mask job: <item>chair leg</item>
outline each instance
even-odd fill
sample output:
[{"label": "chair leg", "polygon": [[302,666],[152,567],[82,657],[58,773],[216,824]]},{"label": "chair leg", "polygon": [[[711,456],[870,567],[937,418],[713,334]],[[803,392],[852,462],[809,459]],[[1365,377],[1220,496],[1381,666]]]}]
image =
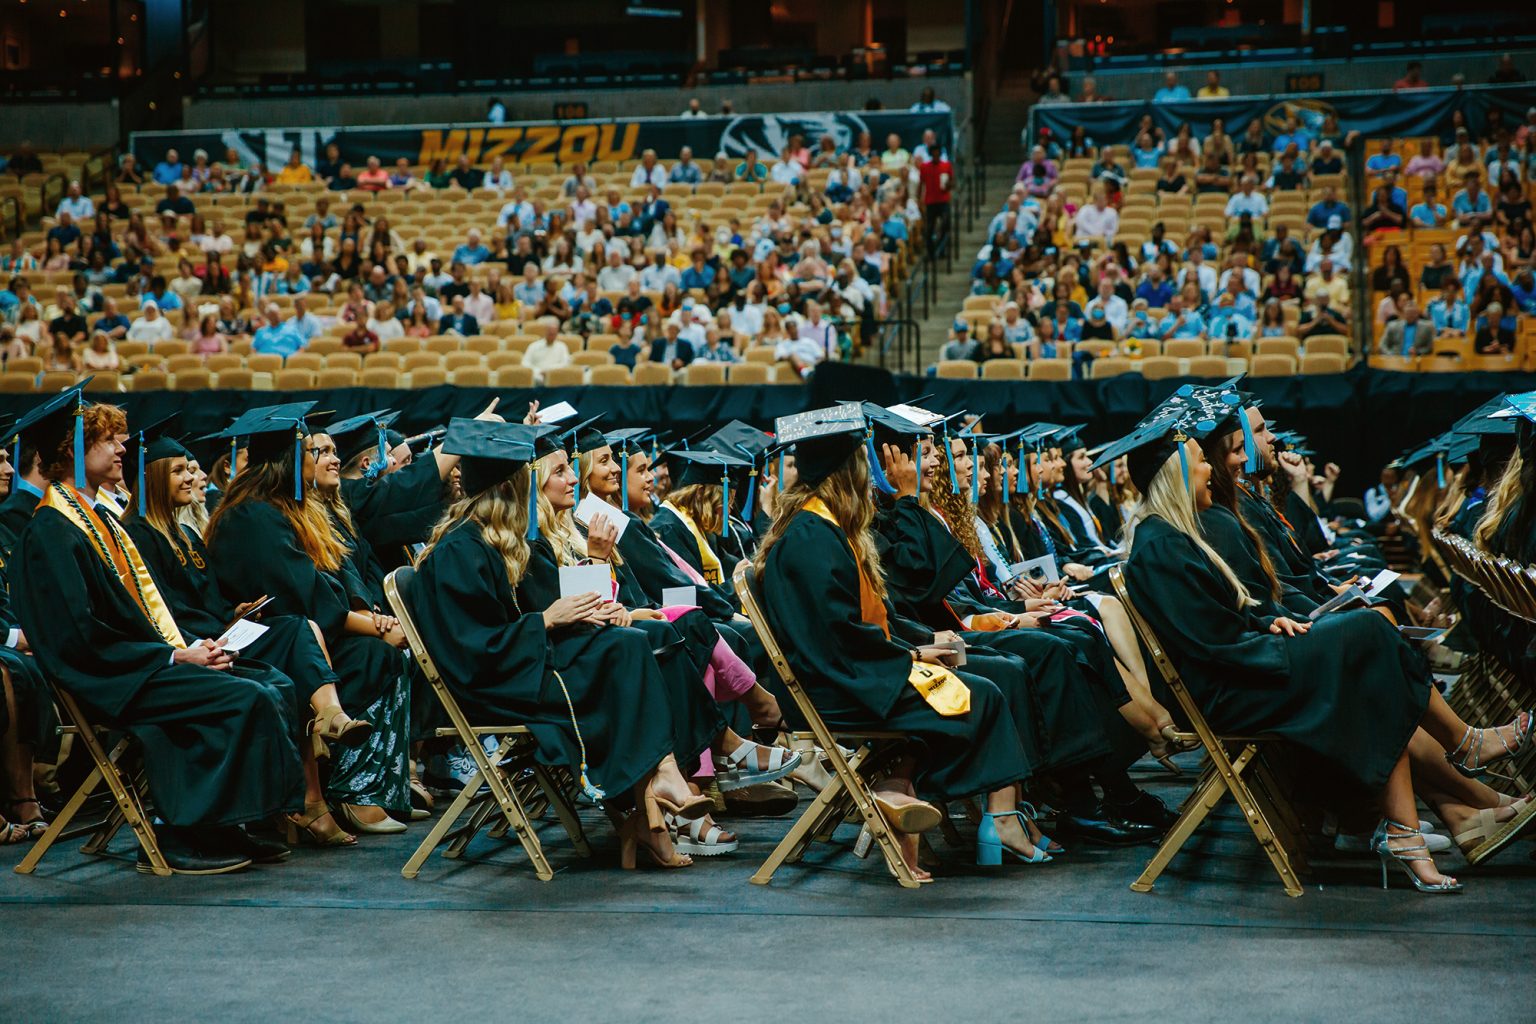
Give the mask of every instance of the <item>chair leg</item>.
[{"label": "chair leg", "polygon": [[1178,819],[1165,836],[1141,875],[1129,886],[1134,892],[1150,893],[1157,879],[1214,808],[1218,805],[1226,789],[1224,782],[1214,763],[1208,763],[1191,796],[1186,800]]},{"label": "chair leg", "polygon": [[454,834],[442,855],[446,859],[458,859],[471,840],[481,831],[496,812],[497,808],[494,798],[481,793],[475,800],[465,825]]},{"label": "chair leg", "polygon": [[173,873],[163,855],[136,786],[122,775],[115,761],[126,749],[127,739],[119,743],[110,756],[106,752],[95,735],[88,729],[81,729],[78,735],[101,770],[102,776],[112,793],[118,809],[132,829],[150,864],[152,873],[162,877],[168,877]]},{"label": "chair leg", "polygon": [[458,820],[474,800],[474,794],[478,788],[478,777],[471,780],[473,786],[467,786],[458,794],[414,852],[402,869],[402,876],[406,878],[416,878],[425,861],[455,826]]},{"label": "chair leg", "polygon": [[576,852],[584,858],[589,858],[593,855],[579,818],[566,796],[542,765],[535,765],[533,769],[535,779],[546,800],[569,837]]},{"label": "chair leg", "polygon": [[[1285,848],[1278,842],[1269,822],[1245,780],[1233,777],[1229,786],[1232,796],[1239,806],[1251,830],[1273,866],[1289,896],[1298,897],[1304,892]],[[1256,748],[1250,743],[1244,753],[1246,757],[1251,757]]]},{"label": "chair leg", "polygon": [[[493,808],[498,808],[516,833],[518,839],[534,868],[536,876],[542,881],[551,881],[555,874],[542,848],[541,842],[529,822],[525,811],[508,779],[499,766],[492,766],[484,779],[495,801]],[[502,747],[506,745],[509,738],[502,737]]]},{"label": "chair leg", "polygon": [[845,787],[841,774],[835,774],[786,834],[750,880],[755,885],[769,885],[779,867],[794,855],[796,859],[812,839],[822,819],[833,808],[841,805]]},{"label": "chair leg", "polygon": [[[52,845],[60,838],[88,799],[100,784],[103,776],[100,768],[95,766],[51,823],[45,832],[33,845],[21,862],[15,866],[14,871],[19,874],[31,874]],[[119,743],[116,755],[128,741],[126,739]],[[112,813],[118,813],[115,807]]]}]

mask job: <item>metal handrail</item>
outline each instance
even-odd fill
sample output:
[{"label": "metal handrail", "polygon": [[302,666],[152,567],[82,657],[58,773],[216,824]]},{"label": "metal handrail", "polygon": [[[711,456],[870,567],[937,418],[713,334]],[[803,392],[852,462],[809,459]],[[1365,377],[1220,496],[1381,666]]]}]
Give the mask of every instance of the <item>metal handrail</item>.
[{"label": "metal handrail", "polygon": [[[914,368],[921,362],[921,326],[916,320],[907,316],[876,321],[875,325],[880,329],[879,362],[881,368],[897,373],[908,373],[908,355]],[[895,340],[895,350],[892,356],[892,344]],[[894,366],[890,365],[894,358]]]}]

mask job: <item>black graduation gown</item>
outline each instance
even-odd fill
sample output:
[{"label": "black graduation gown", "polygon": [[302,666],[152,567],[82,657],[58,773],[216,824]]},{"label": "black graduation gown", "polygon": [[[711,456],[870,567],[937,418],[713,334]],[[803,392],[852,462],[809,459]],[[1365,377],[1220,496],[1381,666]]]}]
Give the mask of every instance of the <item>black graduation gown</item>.
[{"label": "black graduation gown", "polygon": [[[145,520],[136,516],[125,526],[185,637],[217,639],[235,619],[235,605],[220,592],[206,547],[198,536],[184,525],[180,527],[192,547],[190,557]],[[313,633],[308,619],[297,615],[263,615],[258,619],[268,630],[242,651],[241,658],[254,658],[275,666],[295,682],[300,708],[295,709],[298,715],[307,704],[309,695],[322,686],[339,682]],[[251,594],[246,601],[261,595]]]},{"label": "black graduation gown", "polygon": [[1126,578],[1136,607],[1159,637],[1209,723],[1220,732],[1277,734],[1313,757],[1297,759],[1303,778],[1314,783],[1318,798],[1338,807],[1341,781],[1358,788],[1350,797],[1379,794],[1422,718],[1433,682],[1426,662],[1380,614],[1363,609],[1324,616],[1304,636],[1288,637],[1267,631],[1278,609],[1265,603],[1238,611],[1234,591],[1193,541],[1156,516],[1137,525]]},{"label": "black graduation gown", "polygon": [[[1269,593],[1270,583],[1264,572],[1256,550],[1243,530],[1236,513],[1224,506],[1215,505],[1199,514],[1206,541],[1227,563],[1249,591],[1257,597]],[[1320,603],[1287,582],[1281,581],[1281,592],[1279,602],[1291,616],[1303,621]]]},{"label": "black graduation gown", "polygon": [[[660,508],[649,522],[649,527],[656,537],[685,560],[690,566],[703,575],[704,567],[694,535],[677,515],[667,508]],[[725,569],[725,560],[720,558],[722,578],[718,585],[729,594],[732,578]],[[706,540],[715,556],[720,559],[718,537],[706,534]],[[739,604],[732,599],[733,608]]]},{"label": "black graduation gown", "polygon": [[[589,780],[611,797],[620,798],[671,752],[684,764],[696,759],[713,738],[701,724],[706,717],[694,695],[668,684],[644,634],[636,629],[566,627],[558,638],[546,631],[540,613],[546,605],[536,605],[511,587],[502,555],[484,540],[479,524],[465,521],[443,537],[419,565],[408,597],[422,638],[447,685],[472,721],[490,724],[506,721],[529,726],[544,762],[580,768],[584,743]],[[570,721],[573,713],[579,726],[580,743]]]},{"label": "black graduation gown", "polygon": [[264,501],[250,501],[223,511],[209,553],[218,570],[217,583],[225,601],[238,602],[263,593],[272,598],[271,614],[308,618],[321,629],[335,674],[341,704],[352,716],[369,721],[375,730],[363,747],[332,750],[332,773],[326,788],[332,799],[375,805],[400,812],[410,806],[407,785],[410,692],[406,679],[406,655],[379,638],[346,633],[345,624],[349,611],[371,608],[346,565],[335,575],[323,571],[310,560],[280,509]]},{"label": "black graduation gown", "polygon": [[1088,507],[1091,513],[1097,517],[1101,530],[1101,536],[1107,544],[1118,544],[1121,539],[1123,527],[1123,519],[1119,508],[1108,501],[1095,492],[1088,496]]},{"label": "black graduation gown", "polygon": [[1335,596],[1314,560],[1299,546],[1294,534],[1266,500],[1246,490],[1239,490],[1239,506],[1246,521],[1253,526],[1266,546],[1278,578],[1283,586],[1288,586],[1320,605]]},{"label": "black graduation gown", "polygon": [[[685,771],[692,771],[699,756],[725,728],[725,723],[702,681],[717,635],[701,615],[679,625],[662,620],[641,620],[624,629],[643,635],[662,676],[674,714],[675,741],[673,749]],[[530,543],[530,559],[515,592],[521,606],[530,610],[547,608],[560,598],[558,565],[548,540],[542,537]],[[558,664],[577,664],[588,655],[589,648],[601,658],[611,647],[607,634],[622,627],[605,626],[566,628],[551,636]],[[701,625],[709,630],[707,638],[698,630]]]},{"label": "black graduation gown", "polygon": [[909,649],[891,640],[879,627],[862,621],[858,569],[844,533],[834,525],[807,511],[797,512],[779,542],[770,549],[762,568],[761,585],[764,614],[795,674],[823,719],[832,727],[887,729],[907,733],[917,746],[918,772],[914,784],[921,797],[944,800],[986,794],[1027,777],[1031,767],[1006,698],[996,684],[962,669],[956,672],[970,690],[970,711],[957,716],[940,716],[908,682],[912,661]]},{"label": "black graduation gown", "polygon": [[24,567],[14,596],[25,633],[45,674],[77,699],[98,723],[119,725],[139,740],[156,812],[172,826],[243,824],[302,807],[304,786],[293,708],[295,684],[280,672],[254,661],[241,661],[231,672],[172,662],[173,648],[161,638],[134,598],[102,560],[90,538],[54,509],[40,509],[21,535],[15,559]]},{"label": "black graduation gown", "polygon": [[353,516],[359,532],[371,547],[378,564],[386,570],[405,564],[404,548],[425,541],[444,510],[444,488],[435,457],[427,456],[370,483],[359,478],[341,480],[341,493]]},{"label": "black graduation gown", "polygon": [[[1499,636],[1497,641],[1487,648],[1507,667],[1525,677],[1536,670],[1536,627],[1524,620],[1515,618],[1493,604],[1476,591],[1477,595],[1487,607],[1487,618],[1498,624],[1495,629]],[[1526,502],[1536,499],[1529,495],[1521,495],[1511,503],[1501,523],[1491,536],[1489,546],[1493,552],[1526,565],[1536,564],[1536,519],[1522,528],[1520,523]],[[1479,514],[1472,522],[1470,529],[1475,527]]]},{"label": "black graduation gown", "polygon": [[[3,645],[8,639],[12,629],[24,630],[11,602],[9,572],[11,555],[0,556],[0,663],[9,675],[17,709],[18,741],[32,746],[38,755],[58,750],[58,719],[49,687],[33,655]],[[0,700],[0,733],[9,728],[4,702]]]},{"label": "black graduation gown", "polygon": [[8,555],[12,553],[22,530],[31,519],[40,500],[38,496],[13,485],[11,491],[0,504],[0,552]]}]

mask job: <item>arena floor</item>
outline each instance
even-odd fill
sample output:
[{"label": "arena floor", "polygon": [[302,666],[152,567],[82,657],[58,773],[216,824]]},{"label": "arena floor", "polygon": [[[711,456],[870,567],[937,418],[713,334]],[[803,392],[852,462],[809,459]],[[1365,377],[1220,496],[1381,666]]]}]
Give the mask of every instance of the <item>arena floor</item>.
[{"label": "arena floor", "polygon": [[[1304,897],[1288,899],[1238,821],[1229,815],[1207,829],[1196,852],[1180,856],[1150,896],[1128,890],[1149,851],[1077,849],[1054,864],[983,874],[937,840],[950,863],[935,885],[901,891],[878,861],[823,847],[764,889],[746,880],[788,825],[784,820],[738,821],[742,851],[680,872],[619,872],[612,830],[590,821],[595,860],[577,859],[553,823],[544,832],[557,878],[538,883],[515,843],[480,837],[458,863],[431,858],[416,881],[403,880],[398,869],[423,833],[364,839],[358,848],[323,854],[303,848],[287,863],[223,877],[157,879],[136,874],[126,831],[113,844],[119,860],[86,859],[62,845],[28,879],[9,872],[24,848],[0,847],[0,1018],[18,1022],[81,1020],[353,1021],[450,1020],[467,1011],[520,1021],[603,1020],[689,1022],[820,1020],[1097,1022],[1174,1020],[1407,1021],[1536,1019],[1526,973],[1536,954],[1530,841],[1519,843],[1481,871],[1463,871],[1464,896],[1420,897],[1399,884],[1383,894],[1375,859],[1322,860]],[[1170,803],[1189,785],[1160,772],[1144,780]]]}]

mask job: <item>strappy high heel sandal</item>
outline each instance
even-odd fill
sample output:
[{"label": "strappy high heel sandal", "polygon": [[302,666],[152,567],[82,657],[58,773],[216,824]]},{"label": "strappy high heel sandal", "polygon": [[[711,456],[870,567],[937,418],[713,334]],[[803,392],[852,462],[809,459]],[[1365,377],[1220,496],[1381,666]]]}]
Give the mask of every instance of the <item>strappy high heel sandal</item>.
[{"label": "strappy high heel sandal", "polygon": [[983,812],[981,821],[978,827],[976,863],[980,866],[1001,866],[1005,853],[1022,863],[1031,864],[1048,863],[1055,859],[1039,845],[1032,844],[1032,853],[1027,856],[1002,842],[996,823],[998,818],[1018,817],[1027,837],[1029,835],[1028,820],[1023,812],[1015,810],[1007,812]]},{"label": "strappy high heel sandal", "polygon": [[30,804],[37,808],[39,815],[37,819],[25,822],[17,820],[12,822],[15,827],[23,831],[27,839],[39,837],[47,831],[49,824],[42,816],[42,804],[34,798],[25,798],[8,802],[8,808],[14,812],[18,807]]},{"label": "strappy high heel sandal", "polygon": [[667,814],[682,818],[700,818],[714,809],[713,799],[706,795],[694,795],[680,805],[655,792],[654,782],[645,789],[642,809],[648,826],[652,832],[664,832],[667,828],[665,818]]},{"label": "strappy high heel sandal", "polygon": [[312,804],[306,803],[303,815],[289,815],[286,820],[297,829],[296,835],[304,841],[320,847],[349,847],[357,845],[356,837],[340,828],[332,816],[332,824],[328,827],[320,826],[319,821],[332,813],[325,801]]},{"label": "strappy high heel sandal", "polygon": [[638,809],[621,822],[618,830],[620,839],[621,868],[625,870],[633,870],[637,867],[636,858],[637,848],[643,848],[656,866],[667,869],[686,868],[693,864],[691,857],[673,850],[670,860],[663,859],[653,846],[641,843],[639,836],[641,829],[650,827],[646,815]]},{"label": "strappy high heel sandal", "polygon": [[1017,806],[1018,812],[1022,814],[1024,820],[1026,835],[1034,834],[1030,839],[1032,845],[1051,855],[1063,854],[1067,852],[1063,846],[1049,836],[1045,834],[1039,824],[1040,814],[1033,804],[1027,801],[1021,801]]},{"label": "strappy high heel sandal", "polygon": [[[1434,863],[1423,834],[1418,828],[1407,826],[1389,819],[1384,819],[1373,836],[1371,846],[1381,859],[1382,869],[1382,889],[1388,889],[1388,869],[1390,864],[1395,863],[1399,866],[1419,892],[1429,894],[1462,893],[1463,885],[1452,876],[1444,875],[1441,883],[1425,883],[1413,870],[1410,865],[1414,861]],[[1393,839],[1417,839],[1416,843],[1403,847],[1391,847],[1388,840]]]},{"label": "strappy high heel sandal", "polygon": [[1494,728],[1494,732],[1504,749],[1491,757],[1483,759],[1480,752],[1487,729],[1469,726],[1455,749],[1445,755],[1447,762],[1465,777],[1475,779],[1486,776],[1507,781],[1515,781],[1511,776],[1490,771],[1489,766],[1511,757],[1523,748],[1532,735],[1532,722],[1536,712],[1524,711],[1517,715],[1513,723],[1513,744],[1507,740]]},{"label": "strappy high heel sandal", "polygon": [[373,728],[370,722],[350,718],[339,705],[329,705],[319,710],[309,724],[308,729],[316,759],[329,756],[328,744],[334,744],[347,748],[357,747],[364,743],[372,733]]},{"label": "strappy high heel sandal", "polygon": [[740,840],[716,824],[705,815],[689,819],[669,814],[665,816],[672,842],[678,853],[699,857],[709,857],[734,853],[738,848]]}]

